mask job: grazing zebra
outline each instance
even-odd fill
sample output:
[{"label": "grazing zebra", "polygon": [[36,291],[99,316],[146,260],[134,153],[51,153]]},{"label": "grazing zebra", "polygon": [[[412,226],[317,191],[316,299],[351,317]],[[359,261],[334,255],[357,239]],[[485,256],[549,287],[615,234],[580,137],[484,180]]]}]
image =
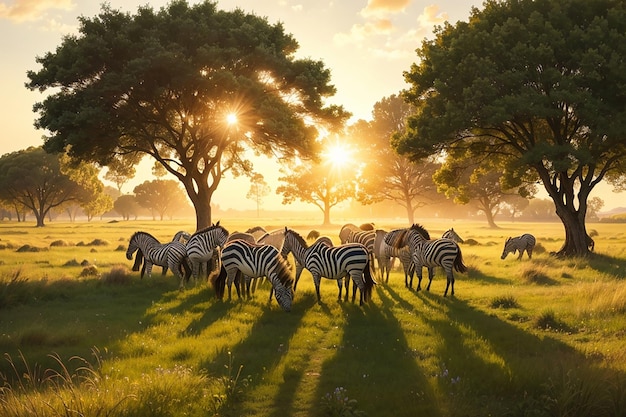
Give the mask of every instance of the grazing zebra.
[{"label": "grazing zebra", "polygon": [[403,238],[406,231],[406,227],[401,229],[394,229],[387,233],[386,233],[380,248],[381,272],[381,280],[384,275],[385,282],[388,282],[389,277],[395,258],[399,259],[402,265],[405,276],[405,286],[409,288],[409,275],[411,279],[414,272],[411,253],[407,244],[401,245],[397,240]]},{"label": "grazing zebra", "polygon": [[[270,245],[276,248],[280,253],[282,250],[284,239],[284,230],[280,229],[277,229],[270,232],[266,232],[258,238],[256,243],[264,245]],[[265,277],[261,276],[262,277],[255,277],[250,280],[246,280],[247,290],[248,292],[250,289],[250,284],[252,287],[252,292],[255,292],[258,280],[261,280],[262,284]],[[270,300],[271,300],[273,293],[273,288],[271,288],[269,296]]]},{"label": "grazing zebra", "polygon": [[455,232],[453,228],[449,229],[443,233],[442,238],[445,238],[450,239],[456,242],[457,243],[464,243],[464,240]]},{"label": "grazing zebra", "polygon": [[[162,244],[155,238],[147,232],[138,231],[131,236],[126,253],[126,258],[131,261],[136,250],[140,265],[142,258],[144,261],[144,266],[142,269],[141,278],[145,270],[149,278],[151,276],[152,266],[156,265],[164,267],[164,274],[169,269],[180,279],[180,288],[184,288],[184,282],[188,280],[191,274],[191,269],[189,265],[185,246],[182,242],[174,241]],[[133,270],[138,270],[138,264],[136,259]]]},{"label": "grazing zebra", "polygon": [[[421,290],[422,270],[423,267],[427,267],[428,271],[429,281],[427,288],[429,291],[434,273],[434,267],[438,266],[442,266],[447,275],[447,282],[443,297],[447,296],[448,290],[451,289],[451,295],[454,296],[454,277],[453,270],[464,273],[467,269],[463,262],[461,251],[457,243],[449,239],[439,239],[431,240],[428,232],[421,225],[415,224],[407,229],[403,238],[397,239],[396,243],[396,247],[401,247],[407,242],[412,256],[413,263],[418,276],[418,282],[417,291]],[[412,277],[408,288],[412,288]]]},{"label": "grazing zebra", "polygon": [[[212,262],[214,258],[214,253],[218,247],[223,247],[228,237],[229,233],[224,227],[220,226],[219,222],[209,227],[197,231],[191,235],[186,245],[187,254],[192,266],[192,273],[195,281],[197,282],[200,273],[201,265],[207,262]],[[207,268],[207,277],[209,272],[209,268]]]},{"label": "grazing zebra", "polygon": [[[141,269],[140,277],[143,278],[144,274],[145,274],[146,266],[145,262],[142,264],[144,257],[141,249],[137,249],[135,262],[132,268],[133,271],[138,271]],[[190,234],[184,231],[179,231],[172,237],[172,242],[178,241],[184,244],[186,243],[190,236]],[[168,269],[168,266],[162,266],[162,275],[165,275]],[[185,262],[189,262],[187,258]]]},{"label": "grazing zebra", "polygon": [[500,259],[505,259],[508,254],[511,253],[515,254],[519,250],[519,255],[517,259],[520,260],[522,257],[525,250],[528,255],[529,259],[532,259],[532,255],[533,249],[536,243],[536,240],[534,236],[530,234],[524,234],[517,237],[509,237],[505,242],[503,251]]},{"label": "grazing zebra", "polygon": [[182,230],[177,232],[176,233],[173,238],[172,241],[178,241],[182,243],[186,244],[189,239],[192,236],[187,232]]},{"label": "grazing zebra", "polygon": [[371,274],[369,253],[363,245],[358,243],[350,243],[330,247],[323,243],[315,244],[308,247],[305,240],[296,232],[290,229],[285,229],[284,249],[288,252],[292,252],[294,256],[313,276],[318,302],[321,300],[319,287],[322,277],[338,280],[339,292],[338,300],[341,301],[341,284],[340,279],[349,277],[354,283],[352,302],[354,302],[356,293],[356,286],[360,291],[360,306],[371,298],[372,289],[375,282]]},{"label": "grazing zebra", "polygon": [[[286,311],[290,311],[293,298],[293,280],[290,275],[287,263],[274,246],[253,244],[242,240],[234,240],[225,245],[221,254],[221,266],[220,273],[214,283],[217,297],[223,299],[225,283],[228,285],[228,298],[231,299],[231,286],[238,279],[240,285],[236,285],[237,295],[241,298],[240,286],[244,280],[244,276],[249,278],[254,277],[267,276],[272,285],[278,304]],[[251,296],[247,293],[247,297]]]}]

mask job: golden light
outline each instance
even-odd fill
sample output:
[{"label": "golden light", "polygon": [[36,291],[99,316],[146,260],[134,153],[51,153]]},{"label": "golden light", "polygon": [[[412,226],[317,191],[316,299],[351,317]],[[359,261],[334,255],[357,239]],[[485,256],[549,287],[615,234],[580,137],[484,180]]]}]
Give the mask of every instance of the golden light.
[{"label": "golden light", "polygon": [[344,144],[340,143],[336,143],[332,144],[329,144],[326,149],[322,154],[324,160],[335,168],[341,168],[345,167],[352,162],[352,155],[353,151],[349,147]]},{"label": "golden light", "polygon": [[237,115],[234,113],[228,113],[226,117],[227,124],[232,126],[233,125],[237,124],[238,120]]}]

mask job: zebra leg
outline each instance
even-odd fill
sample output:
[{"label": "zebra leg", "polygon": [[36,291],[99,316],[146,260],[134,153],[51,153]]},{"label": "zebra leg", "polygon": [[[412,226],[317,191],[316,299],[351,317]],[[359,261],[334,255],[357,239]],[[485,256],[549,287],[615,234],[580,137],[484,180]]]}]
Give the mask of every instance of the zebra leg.
[{"label": "zebra leg", "polygon": [[343,282],[343,278],[339,278],[337,279],[338,291],[338,300],[339,302],[342,301],[342,296]]},{"label": "zebra leg", "polygon": [[146,270],[146,274],[150,279],[151,277],[151,272],[153,264],[150,261],[146,260],[144,266],[145,272]]},{"label": "zebra leg", "polygon": [[429,282],[427,287],[427,291],[431,290],[430,289],[430,288],[434,274],[434,267],[427,267]]},{"label": "zebra leg", "polygon": [[[320,284],[321,276],[314,274],[313,277],[318,302],[322,301],[321,300],[320,291]],[[340,293],[341,291],[341,285],[340,287]]]},{"label": "zebra leg", "polygon": [[300,278],[302,272],[304,268],[303,265],[298,262],[296,262],[296,268],[294,285],[293,289],[295,293],[298,282]]},{"label": "zebra leg", "polygon": [[529,259],[532,259],[532,253],[533,249],[531,248],[527,248],[527,251],[526,249]]},{"label": "zebra leg", "polygon": [[[416,265],[415,270],[418,279],[418,283],[416,289],[416,291],[420,291],[421,290],[422,272],[423,267],[421,266],[417,267]],[[411,287],[409,288],[412,288],[412,278],[411,281]]]},{"label": "zebra leg", "polygon": [[451,296],[454,296],[454,281],[455,281],[452,269],[450,267],[450,270],[446,272],[447,277],[447,281],[446,288],[444,293],[444,297],[446,297],[448,292],[449,286],[451,290],[451,293],[450,291]]}]

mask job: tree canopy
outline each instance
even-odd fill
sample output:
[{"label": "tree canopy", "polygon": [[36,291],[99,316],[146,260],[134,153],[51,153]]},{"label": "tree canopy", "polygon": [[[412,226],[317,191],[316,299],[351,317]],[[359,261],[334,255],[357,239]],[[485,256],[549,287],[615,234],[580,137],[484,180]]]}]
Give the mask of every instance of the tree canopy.
[{"label": "tree canopy", "polygon": [[436,28],[434,39],[425,41],[417,52],[419,59],[404,75],[410,87],[403,96],[416,107],[416,112],[408,119],[406,130],[393,139],[398,152],[417,158],[427,155],[454,155],[455,149],[487,159],[491,156],[503,156],[500,168],[505,179],[538,179],[555,204],[556,213],[564,224],[565,242],[558,254],[566,256],[588,254],[585,220],[589,195],[598,182],[622,178],[625,171],[626,139],[626,4],[619,0],[487,0],[481,10],[474,8],[468,21]]},{"label": "tree canopy", "polygon": [[3,155],[0,159],[0,198],[7,201],[23,206],[32,211],[35,216],[38,228],[45,226],[45,218],[52,210],[71,203],[76,203],[87,208],[94,208],[89,205],[91,201],[96,200],[107,199],[100,196],[105,188],[98,178],[96,169],[91,165],[83,163],[76,166],[70,166],[65,158],[60,158],[59,154],[51,154],[46,152],[40,147],[30,147],[24,150]]},{"label": "tree canopy", "polygon": [[219,11],[214,2],[207,1],[191,6],[186,1],[176,0],[157,12],[148,6],[140,7],[134,16],[103,6],[99,15],[92,18],[80,17],[79,35],[66,37],[57,49],[36,60],[43,67],[37,71],[29,71],[27,87],[51,93],[33,109],[38,113],[37,126],[50,132],[43,146],[50,151],[68,150],[73,157],[91,160],[106,165],[116,158],[150,155],[183,184],[196,210],[197,228],[211,225],[211,198],[224,174],[229,171],[236,175],[252,171],[251,162],[244,157],[244,149],[251,148],[259,153],[286,158],[315,156],[318,150],[318,126],[333,127],[343,124],[349,115],[341,106],[325,105],[325,99],[335,94],[335,88],[330,82],[330,72],[321,61],[295,58],[299,43],[279,24],[271,24],[265,19],[238,9],[231,11]]}]

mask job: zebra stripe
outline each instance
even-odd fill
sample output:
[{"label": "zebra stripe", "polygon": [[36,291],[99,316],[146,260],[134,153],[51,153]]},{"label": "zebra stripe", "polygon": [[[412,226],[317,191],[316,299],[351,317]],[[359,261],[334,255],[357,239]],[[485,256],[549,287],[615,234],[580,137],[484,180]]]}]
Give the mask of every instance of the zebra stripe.
[{"label": "zebra stripe", "polygon": [[500,259],[505,259],[508,254],[511,253],[515,254],[519,250],[519,255],[517,259],[520,260],[522,257],[525,250],[528,255],[529,259],[532,259],[532,255],[533,249],[536,243],[536,238],[532,235],[527,233],[520,236],[514,237],[509,237],[505,242],[503,251]]},{"label": "zebra stripe", "polygon": [[137,251],[137,258],[132,270],[138,270],[140,264],[143,257],[144,263],[141,275],[143,278],[144,271],[150,278],[153,265],[163,266],[163,274],[165,274],[168,268],[180,279],[180,287],[184,288],[184,282],[189,279],[191,273],[191,269],[188,263],[186,248],[184,244],[178,241],[169,242],[162,244],[155,238],[147,232],[138,231],[131,236],[126,253],[126,259],[132,260],[134,252]]},{"label": "zebra stripe", "polygon": [[231,288],[236,279],[240,279],[236,285],[237,295],[241,298],[240,288],[245,275],[246,279],[267,276],[272,285],[278,304],[286,311],[290,311],[293,298],[293,280],[290,276],[288,265],[274,246],[253,244],[242,240],[234,240],[225,245],[221,254],[221,265],[220,273],[215,283],[216,293],[219,298],[223,298],[224,284],[228,284],[228,298],[231,299]]},{"label": "zebra stripe", "polygon": [[[464,273],[467,269],[463,263],[461,251],[457,243],[449,239],[439,239],[431,240],[428,232],[420,225],[415,224],[410,227],[405,234],[404,242],[407,242],[412,255],[412,260],[418,276],[418,283],[417,290],[421,290],[422,270],[425,266],[428,270],[429,282],[427,289],[429,291],[434,273],[434,267],[439,266],[443,267],[447,277],[447,282],[443,297],[447,296],[448,290],[451,289],[451,295],[454,295],[454,277],[453,270]],[[412,288],[412,276],[409,287]]]},{"label": "zebra stripe", "polygon": [[[304,239],[295,231],[287,229],[285,233],[284,248],[292,252],[294,256],[313,276],[318,301],[321,300],[319,288],[322,277],[339,280],[349,277],[360,290],[360,306],[371,298],[372,287],[375,283],[371,275],[369,254],[366,247],[358,243],[349,243],[334,247],[330,247],[323,243],[315,244],[308,247]],[[339,291],[339,300],[341,300],[341,284],[338,280]],[[356,294],[356,288],[353,288],[353,302]]]},{"label": "zebra stripe", "polygon": [[381,265],[381,278],[385,276],[385,282],[388,282],[389,276],[394,263],[395,258],[399,259],[402,265],[405,276],[405,286],[409,288],[409,276],[412,278],[414,271],[411,253],[407,244],[398,245],[401,247],[396,247],[397,240],[404,239],[407,229],[403,228],[401,229],[395,229],[385,234],[380,249],[380,256],[379,265]]},{"label": "zebra stripe", "polygon": [[[192,234],[188,241],[186,246],[187,254],[192,266],[192,273],[195,281],[198,279],[202,264],[212,261],[214,256],[214,251],[219,247],[223,247],[228,237],[229,233],[224,227],[220,226],[218,221],[215,225],[199,230]],[[207,276],[209,271],[207,267]]]}]

